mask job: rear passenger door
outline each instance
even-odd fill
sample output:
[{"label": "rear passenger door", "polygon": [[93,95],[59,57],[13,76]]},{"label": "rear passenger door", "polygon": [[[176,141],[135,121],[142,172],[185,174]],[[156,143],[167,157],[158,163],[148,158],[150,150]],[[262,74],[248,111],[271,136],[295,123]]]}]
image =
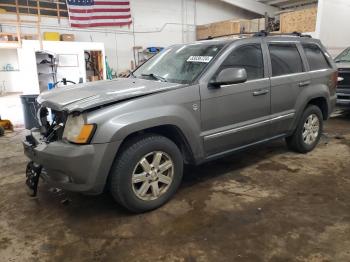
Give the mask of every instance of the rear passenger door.
[{"label": "rear passenger door", "polygon": [[298,42],[275,41],[267,42],[270,57],[271,91],[271,135],[274,136],[285,134],[292,129],[293,121],[296,114],[296,105],[297,99],[303,88],[306,88],[310,83],[310,78],[307,73],[306,66],[302,53],[301,47]]},{"label": "rear passenger door", "polygon": [[334,88],[334,84],[332,76],[336,69],[332,67],[328,59],[329,55],[322,50],[318,44],[314,43],[302,43],[302,47],[304,51],[308,64],[309,68],[309,74],[311,82],[310,87],[316,86],[316,85],[320,86],[329,85],[324,89],[330,91],[330,96],[335,96],[336,88]]}]

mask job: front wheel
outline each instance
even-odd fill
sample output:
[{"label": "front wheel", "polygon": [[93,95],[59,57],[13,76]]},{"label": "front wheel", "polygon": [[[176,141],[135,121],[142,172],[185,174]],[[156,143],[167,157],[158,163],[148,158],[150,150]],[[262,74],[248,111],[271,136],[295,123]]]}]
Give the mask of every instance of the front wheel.
[{"label": "front wheel", "polygon": [[315,148],[319,141],[323,130],[323,116],[320,108],[314,105],[310,105],[305,110],[295,131],[292,136],[286,138],[286,141],[289,148],[297,152],[304,153],[310,152]]},{"label": "front wheel", "polygon": [[156,135],[147,135],[133,140],[124,147],[113,164],[110,182],[110,190],[115,200],[128,209],[133,212],[145,212],[159,207],[168,201],[175,193],[181,183],[183,170],[183,159],[180,151],[176,145],[172,141],[165,137]]}]

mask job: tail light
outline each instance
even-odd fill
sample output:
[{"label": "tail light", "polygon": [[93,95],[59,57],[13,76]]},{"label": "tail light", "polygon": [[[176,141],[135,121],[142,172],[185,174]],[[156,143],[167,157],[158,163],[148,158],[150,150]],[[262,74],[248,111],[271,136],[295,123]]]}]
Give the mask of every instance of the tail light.
[{"label": "tail light", "polygon": [[332,88],[336,88],[338,84],[338,71],[336,71],[332,74],[331,78],[331,82],[330,80],[332,87]]}]

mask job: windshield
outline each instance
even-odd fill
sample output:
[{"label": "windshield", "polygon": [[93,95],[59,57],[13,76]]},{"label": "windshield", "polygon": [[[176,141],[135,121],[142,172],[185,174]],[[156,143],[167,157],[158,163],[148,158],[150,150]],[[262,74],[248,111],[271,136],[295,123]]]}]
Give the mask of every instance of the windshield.
[{"label": "windshield", "polygon": [[350,48],[346,49],[335,58],[335,62],[350,62]]},{"label": "windshield", "polygon": [[220,51],[224,46],[224,44],[210,44],[196,43],[196,44],[176,46],[169,47],[140,66],[133,74],[134,77],[141,78],[185,84],[190,83],[195,80],[208,64]]}]

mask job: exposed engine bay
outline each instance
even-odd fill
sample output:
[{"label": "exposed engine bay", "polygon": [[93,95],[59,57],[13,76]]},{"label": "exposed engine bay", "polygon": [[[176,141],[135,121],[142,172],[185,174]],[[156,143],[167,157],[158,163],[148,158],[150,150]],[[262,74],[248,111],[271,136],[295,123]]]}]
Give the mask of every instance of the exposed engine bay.
[{"label": "exposed engine bay", "polygon": [[65,125],[67,119],[67,115],[65,112],[52,110],[45,107],[40,107],[37,113],[37,117],[39,121],[40,127],[40,132],[44,139],[43,141],[47,143],[49,143],[53,141],[61,140],[62,138],[63,133],[64,129],[64,123]]}]

